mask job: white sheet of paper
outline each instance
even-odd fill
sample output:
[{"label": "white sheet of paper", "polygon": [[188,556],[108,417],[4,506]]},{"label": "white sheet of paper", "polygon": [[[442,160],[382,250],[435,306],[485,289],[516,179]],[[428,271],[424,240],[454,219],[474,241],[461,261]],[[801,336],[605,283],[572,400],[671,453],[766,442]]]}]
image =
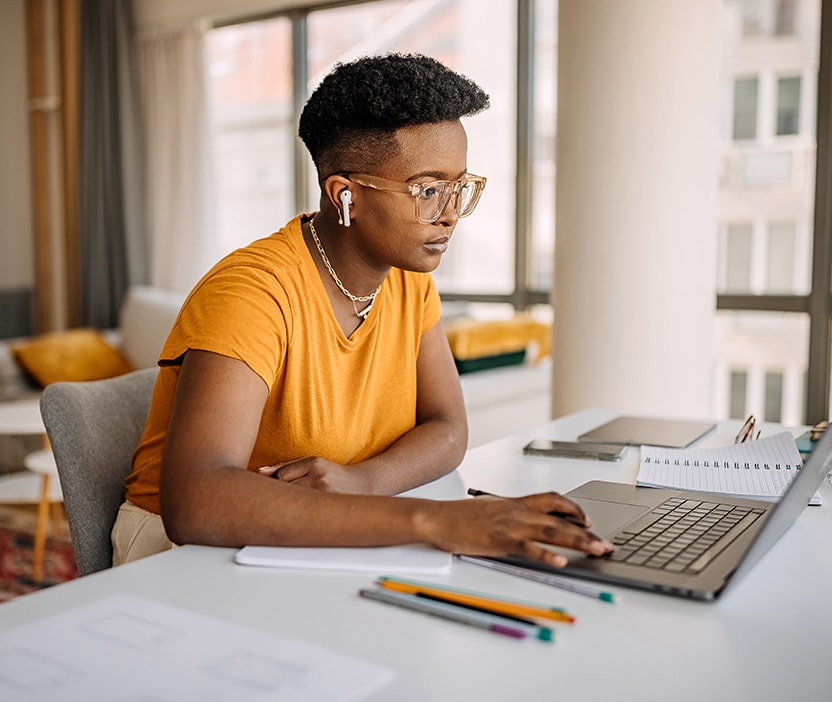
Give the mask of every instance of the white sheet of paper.
[{"label": "white sheet of paper", "polygon": [[303,642],[146,599],[118,594],[0,634],[0,699],[30,702],[89,700],[175,702],[252,702],[281,699],[308,702],[360,699],[390,683],[395,672],[381,665],[327,650]]}]

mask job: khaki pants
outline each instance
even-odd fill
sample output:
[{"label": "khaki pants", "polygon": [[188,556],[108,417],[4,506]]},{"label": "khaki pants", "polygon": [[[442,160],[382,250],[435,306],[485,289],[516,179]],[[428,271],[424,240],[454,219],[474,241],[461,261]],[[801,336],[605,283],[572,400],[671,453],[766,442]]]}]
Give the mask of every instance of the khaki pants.
[{"label": "khaki pants", "polygon": [[126,500],[120,507],[111,535],[113,550],[113,566],[118,565],[171,549],[175,546],[167,537],[160,515],[149,512]]}]

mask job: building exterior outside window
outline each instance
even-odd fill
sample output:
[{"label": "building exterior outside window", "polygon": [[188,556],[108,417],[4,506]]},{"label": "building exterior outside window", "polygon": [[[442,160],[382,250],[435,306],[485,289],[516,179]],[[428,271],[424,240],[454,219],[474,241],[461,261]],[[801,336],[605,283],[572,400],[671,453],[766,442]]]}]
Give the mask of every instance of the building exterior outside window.
[{"label": "building exterior outside window", "polygon": [[[722,79],[732,87],[732,102],[726,108],[720,188],[720,227],[719,294],[807,295],[810,288],[814,208],[816,143],[812,116],[816,110],[816,77],[819,57],[820,0],[725,0],[726,25]],[[804,421],[805,376],[808,360],[809,317],[804,313],[718,311],[715,352],[716,415],[740,418],[751,413],[769,420],[798,425]]]}]

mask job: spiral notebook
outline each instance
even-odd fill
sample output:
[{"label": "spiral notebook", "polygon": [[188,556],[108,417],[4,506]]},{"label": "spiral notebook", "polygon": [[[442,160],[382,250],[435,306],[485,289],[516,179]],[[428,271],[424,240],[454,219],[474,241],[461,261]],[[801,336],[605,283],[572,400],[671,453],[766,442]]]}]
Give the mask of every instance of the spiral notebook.
[{"label": "spiral notebook", "polygon": [[[778,501],[804,465],[794,438],[788,431],[770,437],[717,448],[673,449],[651,446],[642,446],[637,485],[709,492],[732,497],[750,497],[772,501]],[[808,504],[821,504],[821,498],[816,493]]]}]

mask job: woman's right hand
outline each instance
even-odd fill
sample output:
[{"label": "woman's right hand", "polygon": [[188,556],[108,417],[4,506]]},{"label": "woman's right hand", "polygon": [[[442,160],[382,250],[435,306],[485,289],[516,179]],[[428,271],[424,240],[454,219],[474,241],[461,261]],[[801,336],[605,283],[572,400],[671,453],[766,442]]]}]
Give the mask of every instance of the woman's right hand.
[{"label": "woman's right hand", "polygon": [[[484,496],[458,501],[441,501],[432,503],[426,518],[420,526],[428,542],[445,551],[469,555],[504,557],[521,557],[541,562],[554,567],[561,567],[567,564],[567,557],[546,548],[543,544],[565,547],[598,556],[611,552],[614,546],[588,530],[589,522],[579,506],[559,493],[549,492],[514,498]],[[566,515],[568,519],[551,513]],[[585,526],[576,525],[573,520]]]}]

